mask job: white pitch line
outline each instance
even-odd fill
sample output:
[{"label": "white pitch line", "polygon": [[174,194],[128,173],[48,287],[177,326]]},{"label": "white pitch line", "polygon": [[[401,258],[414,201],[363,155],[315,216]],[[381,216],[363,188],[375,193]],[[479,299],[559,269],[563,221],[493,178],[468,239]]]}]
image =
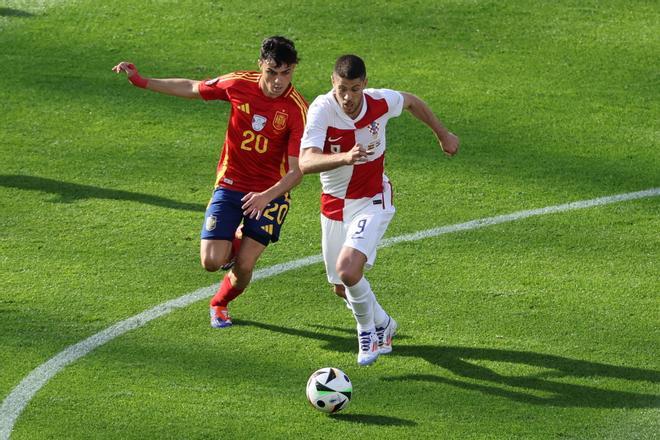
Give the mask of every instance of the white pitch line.
[{"label": "white pitch line", "polygon": [[[33,370],[19,383],[5,399],[0,407],[0,440],[8,440],[16,421],[24,409],[37,392],[53,377],[68,365],[74,362],[100,346],[130,331],[140,327],[155,319],[211,296],[217,288],[217,283],[161,304],[120,322],[84,340],[65,349],[49,360]],[[647,190],[580,201],[570,203],[475,220],[463,223],[435,228],[385,239],[379,247],[386,247],[403,242],[415,241],[455,232],[471,230],[537,216],[587,208],[660,195],[660,187]],[[254,274],[253,281],[278,275],[288,271],[322,262],[322,255],[315,255],[257,270]]]}]

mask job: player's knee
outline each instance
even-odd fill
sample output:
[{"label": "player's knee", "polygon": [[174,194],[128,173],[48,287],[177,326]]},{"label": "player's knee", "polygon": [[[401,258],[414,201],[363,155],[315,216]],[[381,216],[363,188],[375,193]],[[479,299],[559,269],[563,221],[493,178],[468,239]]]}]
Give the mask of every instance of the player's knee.
[{"label": "player's knee", "polygon": [[355,267],[340,260],[337,265],[336,269],[338,274],[344,285],[352,286],[358,283],[362,277],[362,273],[361,268]]},{"label": "player's knee", "polygon": [[349,286],[352,286],[358,283],[362,277],[361,274],[349,273],[343,273],[339,273],[341,279],[343,283]]},{"label": "player's knee", "polygon": [[201,259],[201,264],[203,268],[207,271],[211,272],[215,272],[219,270],[221,268],[222,264],[218,261],[215,259],[211,258],[207,256],[202,256]]}]

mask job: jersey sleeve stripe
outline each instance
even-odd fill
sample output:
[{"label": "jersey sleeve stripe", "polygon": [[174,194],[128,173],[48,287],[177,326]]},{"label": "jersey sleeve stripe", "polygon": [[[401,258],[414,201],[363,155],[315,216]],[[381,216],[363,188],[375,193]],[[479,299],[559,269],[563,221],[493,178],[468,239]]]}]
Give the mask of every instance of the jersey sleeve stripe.
[{"label": "jersey sleeve stripe", "polygon": [[287,173],[286,166],[288,162],[287,161],[287,156],[283,156],[280,165],[280,174],[283,178]]},{"label": "jersey sleeve stripe", "polygon": [[306,107],[295,101],[294,101],[298,107],[300,111],[301,118],[304,126],[306,125],[306,116],[307,110],[306,112]]},{"label": "jersey sleeve stripe", "polygon": [[218,81],[221,82],[229,80],[241,79],[246,80],[252,82],[258,82],[259,77],[259,73],[247,72],[234,72],[221,76]]},{"label": "jersey sleeve stripe", "polygon": [[304,106],[304,107],[306,110],[308,106],[306,102],[302,96],[297,90],[298,89],[293,89],[292,92],[292,97],[294,97],[300,104],[300,105]]},{"label": "jersey sleeve stripe", "polygon": [[226,172],[228,167],[229,153],[229,148],[224,148],[227,146],[223,146],[223,151],[226,151],[221,165],[216,175],[215,187],[217,188],[219,185],[221,180]]},{"label": "jersey sleeve stripe", "polygon": [[307,105],[301,95],[296,91],[290,95],[291,98],[296,104],[299,108],[301,112],[301,117],[304,125],[305,123],[306,125],[306,115],[308,106]]}]

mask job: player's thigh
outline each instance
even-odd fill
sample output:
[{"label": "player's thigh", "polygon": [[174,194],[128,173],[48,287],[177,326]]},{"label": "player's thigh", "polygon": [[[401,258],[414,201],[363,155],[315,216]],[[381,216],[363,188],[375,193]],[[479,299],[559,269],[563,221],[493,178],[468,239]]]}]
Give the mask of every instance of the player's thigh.
[{"label": "player's thigh", "polygon": [[217,188],[214,192],[211,200],[206,210],[201,233],[200,254],[203,262],[224,262],[229,256],[231,249],[231,242],[242,219],[241,198],[244,194],[239,192],[229,190],[222,188]]},{"label": "player's thigh", "polygon": [[345,228],[343,222],[330,219],[321,214],[322,246],[322,252],[328,281],[333,284],[341,284],[342,282],[336,269],[336,265],[345,239]]},{"label": "player's thigh", "polygon": [[363,213],[354,216],[347,230],[346,238],[343,245],[356,250],[363,254],[366,259],[365,265],[368,269],[374,264],[376,256],[376,250],[394,215],[394,208],[389,209],[372,209]]},{"label": "player's thigh", "polygon": [[231,241],[225,240],[216,240],[202,239],[200,242],[200,257],[203,263],[206,262],[210,263],[213,262],[224,262],[228,261],[231,255]]},{"label": "player's thigh", "polygon": [[361,251],[352,247],[343,246],[341,250],[337,261],[336,268],[337,271],[340,275],[343,282],[347,285],[351,286],[358,282],[362,277],[364,272],[364,268],[367,261],[367,256]]}]

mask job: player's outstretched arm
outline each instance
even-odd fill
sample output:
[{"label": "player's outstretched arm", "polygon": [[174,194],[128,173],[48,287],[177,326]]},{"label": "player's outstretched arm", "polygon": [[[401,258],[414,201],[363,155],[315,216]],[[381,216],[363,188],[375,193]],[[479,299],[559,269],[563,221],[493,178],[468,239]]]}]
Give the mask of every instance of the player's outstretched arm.
[{"label": "player's outstretched arm", "polygon": [[301,151],[300,166],[303,174],[317,173],[334,169],[341,166],[354,164],[363,160],[374,152],[369,150],[360,144],[355,144],[352,149],[344,153],[328,154],[324,154],[320,148],[306,148]]},{"label": "player's outstretched arm", "polygon": [[288,162],[289,168],[287,173],[275,184],[265,191],[259,193],[255,192],[251,192],[245,195],[241,200],[244,202],[242,206],[243,213],[251,218],[259,219],[265,209],[271,201],[289,191],[301,182],[303,175],[300,169],[297,156],[288,156]]},{"label": "player's outstretched arm", "polygon": [[144,88],[158,92],[174,96],[188,98],[200,98],[199,89],[199,81],[175,78],[171,79],[143,78],[138,72],[137,68],[131,63],[126,61],[122,61],[111,69],[117,73],[125,73],[129,81],[137,87]]},{"label": "player's outstretched arm", "polygon": [[404,99],[403,108],[411,113],[415,117],[423,122],[433,130],[437,137],[441,148],[446,155],[453,156],[458,152],[459,146],[459,138],[444,127],[442,123],[435,115],[427,104],[423,100],[412,94],[402,92]]}]

